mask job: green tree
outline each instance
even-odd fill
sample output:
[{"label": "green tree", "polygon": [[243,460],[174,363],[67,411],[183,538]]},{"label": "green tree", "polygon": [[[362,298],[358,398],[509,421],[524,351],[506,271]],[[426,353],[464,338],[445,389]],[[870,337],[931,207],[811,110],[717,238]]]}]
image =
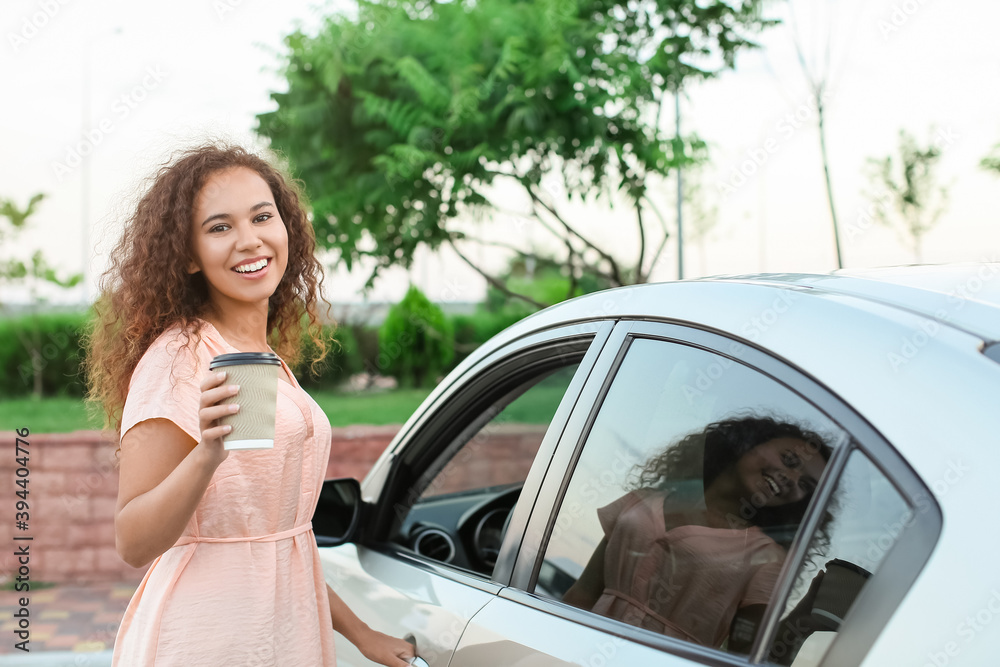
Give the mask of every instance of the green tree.
[{"label": "green tree", "polygon": [[[527,296],[532,302],[554,304],[564,300],[610,287],[607,281],[588,273],[582,273],[578,275],[567,275],[566,267],[556,258],[546,256],[542,251],[527,256],[517,255],[509,262],[507,270],[500,276],[501,282],[514,292]],[[486,311],[493,312],[506,311],[511,314],[520,313],[521,318],[538,310],[528,303],[510,301],[504,292],[494,287],[489,287],[487,292],[485,301],[482,305]]]},{"label": "green tree", "polygon": [[390,309],[385,320],[379,329],[379,345],[378,366],[380,370],[394,376],[402,386],[424,387],[427,382],[435,382],[438,375],[447,367],[454,355],[454,336],[452,323],[444,315],[441,309],[429,301],[417,287],[411,286],[402,300]]},{"label": "green tree", "polygon": [[1000,144],[999,144],[993,148],[992,152],[981,160],[980,166],[984,169],[1000,173]]},{"label": "green tree", "polygon": [[946,207],[948,195],[946,188],[937,186],[935,172],[941,156],[941,149],[932,144],[925,148],[921,148],[914,137],[903,129],[899,132],[899,157],[870,158],[868,162],[871,181],[882,191],[881,196],[869,196],[879,203],[874,207],[876,220],[895,229],[909,243],[917,263],[922,262],[922,241],[927,232],[936,224]]},{"label": "green tree", "polygon": [[[62,288],[72,288],[82,280],[82,274],[74,274],[67,277],[60,277],[56,270],[45,260],[42,251],[38,249],[27,262],[17,258],[5,256],[0,259],[0,283],[15,284],[27,283],[29,290],[33,325],[26,334],[21,335],[22,343],[30,353],[33,382],[33,396],[41,398],[43,390],[43,370],[47,362],[43,354],[43,344],[41,329],[37,314],[38,308],[43,300],[37,289],[44,283],[52,284]],[[45,197],[42,192],[31,197],[25,208],[20,209],[12,199],[0,198],[0,219],[5,220],[5,224],[0,223],[0,241],[5,249],[10,249],[12,243],[29,225],[29,220]]]},{"label": "green tree", "polygon": [[[550,235],[568,275],[590,274],[614,285],[645,282],[663,250],[669,226],[648,195],[674,166],[703,157],[705,145],[695,137],[676,139],[659,128],[662,108],[686,81],[710,77],[731,66],[738,50],[754,45],[751,36],[772,22],[759,16],[761,0],[703,2],[694,0],[458,0],[446,4],[423,0],[360,1],[356,15],[331,17],[314,37],[298,31],[288,37],[284,68],[288,91],[271,93],[278,109],[258,116],[259,132],[288,157],[311,197],[318,242],[337,251],[349,268],[364,257],[375,261],[369,285],[386,266],[409,266],[417,247],[449,245],[496,289],[514,294],[501,278],[487,273],[469,259],[469,244],[482,243],[533,257],[515,232],[498,241],[474,234],[471,217],[499,209],[489,198],[494,186],[509,182],[531,202],[527,217]],[[634,212],[635,227],[621,232],[637,238],[638,254],[626,261],[599,246],[562,212],[568,199],[584,199],[622,195]],[[536,307],[545,304],[518,294]]]},{"label": "green tree", "polygon": [[[54,268],[45,259],[41,250],[34,252],[28,262],[12,257],[0,257],[0,281],[10,283],[27,283],[31,289],[32,301],[36,299],[38,286],[43,283],[49,283],[64,288],[75,287],[82,279],[82,274],[74,274],[67,277],[60,277]],[[20,209],[12,199],[0,198],[0,218],[5,219],[7,224],[0,224],[0,241],[6,249],[29,225],[29,219],[36,211],[39,204],[45,197],[44,193],[38,193],[31,197],[25,208]]]}]

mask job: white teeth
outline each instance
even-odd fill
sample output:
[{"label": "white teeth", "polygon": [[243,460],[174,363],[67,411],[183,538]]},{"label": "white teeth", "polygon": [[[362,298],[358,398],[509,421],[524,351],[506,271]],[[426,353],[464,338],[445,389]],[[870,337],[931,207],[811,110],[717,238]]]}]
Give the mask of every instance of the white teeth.
[{"label": "white teeth", "polygon": [[763,478],[770,488],[772,492],[776,495],[778,495],[780,491],[780,488],[776,482],[768,475],[764,475]]},{"label": "white teeth", "polygon": [[250,264],[242,265],[235,267],[234,266],[234,270],[241,273],[252,272],[257,271],[263,268],[267,265],[268,261],[267,259],[262,259]]}]

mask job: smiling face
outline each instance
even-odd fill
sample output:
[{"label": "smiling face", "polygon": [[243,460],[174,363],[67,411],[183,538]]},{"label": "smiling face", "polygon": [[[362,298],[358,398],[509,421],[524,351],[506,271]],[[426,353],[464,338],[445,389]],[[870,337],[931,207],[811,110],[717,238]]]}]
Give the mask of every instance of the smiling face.
[{"label": "smiling face", "polygon": [[789,437],[780,437],[765,442],[748,451],[736,464],[736,472],[746,491],[756,506],[775,507],[797,502],[812,494],[825,468],[826,462],[818,450],[802,440]]},{"label": "smiling face", "polygon": [[267,183],[251,168],[237,167],[217,172],[210,176],[195,199],[192,226],[192,256],[188,268],[189,273],[202,272],[208,286],[209,297],[214,307],[223,310],[234,304],[265,304],[278,286],[285,272],[288,256],[288,239],[285,225],[274,202],[274,197]]}]

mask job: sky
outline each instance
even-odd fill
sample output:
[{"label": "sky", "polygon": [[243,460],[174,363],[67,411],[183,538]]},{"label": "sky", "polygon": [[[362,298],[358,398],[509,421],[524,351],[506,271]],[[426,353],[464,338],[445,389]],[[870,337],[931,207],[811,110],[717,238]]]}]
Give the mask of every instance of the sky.
[{"label": "sky", "polygon": [[[699,177],[705,203],[717,222],[702,241],[685,246],[685,277],[765,271],[829,272],[837,267],[821,165],[815,108],[794,45],[797,39],[811,72],[827,72],[826,120],[831,179],[840,226],[844,266],[854,268],[912,263],[915,257],[899,234],[870,222],[872,184],[865,179],[866,160],[895,153],[901,128],[942,149],[938,181],[949,190],[947,208],[924,242],[924,262],[1000,260],[1000,226],[993,196],[1000,179],[977,164],[1000,140],[1000,43],[995,37],[1000,5],[994,0],[840,0],[772,1],[767,12],[786,20],[758,37],[763,48],[741,54],[733,71],[689,87],[681,100],[681,131],[694,131],[710,145],[709,161]],[[116,0],[8,0],[0,11],[0,76],[11,93],[3,110],[4,152],[0,167],[0,194],[23,206],[33,193],[47,193],[29,231],[2,249],[3,256],[25,258],[38,249],[64,273],[86,272],[85,285],[46,297],[51,303],[91,301],[129,205],[151,171],[178,147],[213,137],[254,144],[255,114],[274,109],[268,92],[283,89],[279,70],[284,36],[298,25],[312,32],[321,14],[350,8],[348,1],[320,4],[305,0],[181,0],[171,3],[132,3]],[[451,253],[420,253],[412,271],[391,270],[367,296],[360,290],[367,274],[330,266],[324,292],[332,301],[398,300],[411,280],[435,300],[476,301],[485,293],[485,282]],[[564,212],[599,243],[626,259],[635,253],[634,220],[624,207],[593,202],[565,206]],[[521,238],[543,247],[552,242],[538,224],[497,214],[486,235]],[[652,275],[653,280],[677,279],[677,249],[672,240]],[[676,185],[671,179],[657,185],[653,195],[670,219]],[[506,259],[486,250],[471,255],[488,270],[501,270]],[[27,292],[5,287],[0,302],[26,300]],[[497,189],[496,196],[517,206],[518,194]],[[663,127],[672,132],[674,114],[664,114]]]}]

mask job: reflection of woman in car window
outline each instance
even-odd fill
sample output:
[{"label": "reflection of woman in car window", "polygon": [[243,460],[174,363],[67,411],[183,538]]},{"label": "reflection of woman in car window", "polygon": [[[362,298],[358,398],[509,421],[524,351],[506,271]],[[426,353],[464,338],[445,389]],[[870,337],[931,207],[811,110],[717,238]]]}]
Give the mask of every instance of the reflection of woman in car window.
[{"label": "reflection of woman in car window", "polygon": [[747,652],[787,551],[832,450],[819,435],[793,424],[766,417],[743,417],[712,423],[700,432],[685,437],[639,469],[637,479],[629,493],[597,511],[605,535],[576,583],[564,594],[563,601],[653,631],[717,648],[727,642],[730,651]]}]

